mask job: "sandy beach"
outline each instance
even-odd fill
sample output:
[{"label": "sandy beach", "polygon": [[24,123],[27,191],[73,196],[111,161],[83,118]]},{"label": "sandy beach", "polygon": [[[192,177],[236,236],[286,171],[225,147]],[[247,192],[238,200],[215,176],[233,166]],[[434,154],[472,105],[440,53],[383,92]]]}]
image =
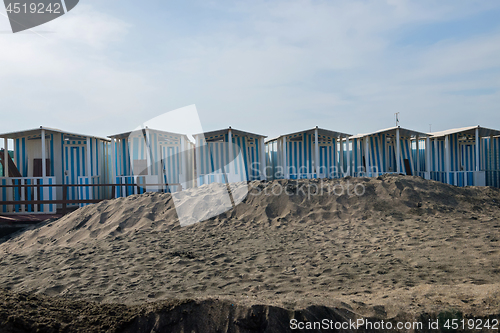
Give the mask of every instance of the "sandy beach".
[{"label": "sandy beach", "polygon": [[[80,209],[56,221],[50,221],[17,234],[0,244],[0,284],[3,288],[0,303],[0,323],[9,332],[24,332],[22,327],[32,328],[43,323],[54,325],[52,331],[104,331],[128,332],[134,330],[164,332],[218,331],[223,332],[269,332],[292,331],[288,324],[291,318],[376,318],[385,320],[435,318],[444,313],[458,313],[464,318],[500,318],[500,190],[486,187],[459,188],[410,176],[384,176],[376,178],[348,178],[337,180],[284,180],[272,182],[253,182],[249,184],[250,193],[236,208],[203,222],[181,228],[170,194],[149,193],[106,201]],[[362,184],[363,194],[331,192],[333,186]],[[206,192],[193,207],[210,204],[211,186],[199,189]],[[287,189],[287,193],[270,194],[274,185]],[[63,320],[57,307],[74,314]],[[44,304],[44,314],[37,308],[26,310],[32,304]],[[94,318],[101,318],[97,327],[90,324]]]}]

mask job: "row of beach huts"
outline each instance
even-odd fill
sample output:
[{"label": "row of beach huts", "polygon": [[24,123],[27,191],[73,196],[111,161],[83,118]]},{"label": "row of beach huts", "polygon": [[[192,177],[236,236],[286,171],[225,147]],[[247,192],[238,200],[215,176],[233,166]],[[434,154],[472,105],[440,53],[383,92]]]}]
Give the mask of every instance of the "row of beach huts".
[{"label": "row of beach huts", "polygon": [[[413,175],[458,186],[500,186],[500,131],[476,126],[431,133],[423,133],[398,126],[370,133],[354,135],[316,127],[266,140],[266,136],[229,128],[190,136],[149,128],[103,137],[73,133],[45,127],[22,131],[0,134],[0,139],[8,149],[0,150],[0,202],[10,202],[0,206],[0,214],[54,213],[62,204],[23,204],[27,201],[107,199],[150,191],[173,192],[215,182],[232,182],[258,180],[357,177],[374,177],[388,173]],[[66,192],[57,184],[75,185],[118,184],[113,191],[110,186],[69,186]],[[43,185],[36,188],[23,185]]]}]

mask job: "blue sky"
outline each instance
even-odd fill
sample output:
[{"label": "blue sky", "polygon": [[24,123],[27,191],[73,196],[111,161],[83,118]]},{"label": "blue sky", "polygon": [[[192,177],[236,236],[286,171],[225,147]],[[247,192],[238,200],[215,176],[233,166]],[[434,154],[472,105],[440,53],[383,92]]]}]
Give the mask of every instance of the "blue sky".
[{"label": "blue sky", "polygon": [[67,15],[25,33],[11,34],[8,19],[0,15],[0,94],[1,112],[0,133],[42,126],[104,136],[129,130],[149,119],[187,105],[196,104],[204,130],[212,130],[229,126],[266,135],[271,137],[316,126],[353,134],[373,131],[394,125],[394,112],[400,112],[401,126],[427,132],[431,123],[433,131],[476,125],[500,129],[500,2],[496,1],[222,1],[168,1],[80,0],[80,4]]}]

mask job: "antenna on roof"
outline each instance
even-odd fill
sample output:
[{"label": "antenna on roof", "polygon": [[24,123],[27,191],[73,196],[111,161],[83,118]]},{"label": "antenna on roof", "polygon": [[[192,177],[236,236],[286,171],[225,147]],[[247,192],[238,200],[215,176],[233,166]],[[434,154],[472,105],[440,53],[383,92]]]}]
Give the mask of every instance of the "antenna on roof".
[{"label": "antenna on roof", "polygon": [[400,112],[399,112],[395,113],[396,128],[397,127],[399,126],[399,116]]},{"label": "antenna on roof", "polygon": [[429,133],[432,133],[432,124],[429,124]]}]

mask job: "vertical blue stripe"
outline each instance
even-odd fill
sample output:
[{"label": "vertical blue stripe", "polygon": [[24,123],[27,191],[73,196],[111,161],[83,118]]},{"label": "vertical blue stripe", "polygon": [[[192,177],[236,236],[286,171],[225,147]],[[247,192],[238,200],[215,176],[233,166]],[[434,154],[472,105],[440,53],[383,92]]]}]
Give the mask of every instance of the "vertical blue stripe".
[{"label": "vertical blue stripe", "polygon": [[25,138],[22,138],[22,163],[23,169],[22,173],[23,177],[28,177],[28,166],[26,162],[26,157],[27,159],[26,152],[26,142]]}]

